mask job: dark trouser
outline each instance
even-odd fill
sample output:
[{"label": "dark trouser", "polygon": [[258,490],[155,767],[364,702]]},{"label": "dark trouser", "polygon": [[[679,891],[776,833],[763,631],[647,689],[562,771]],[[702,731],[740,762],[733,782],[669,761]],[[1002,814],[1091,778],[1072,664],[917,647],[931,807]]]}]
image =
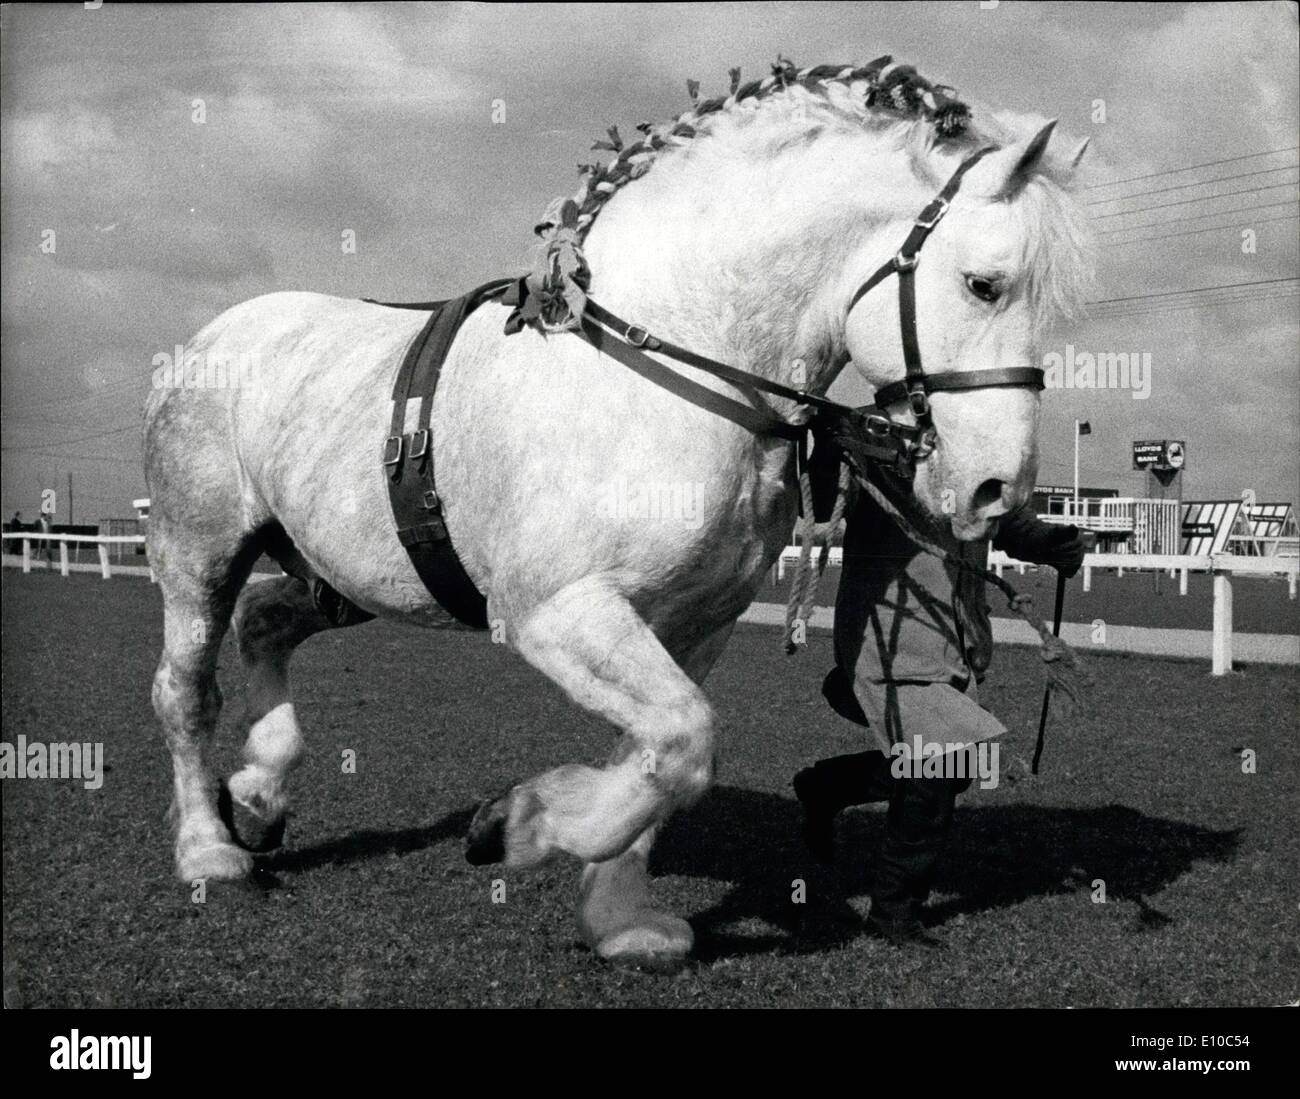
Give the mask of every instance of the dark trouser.
[{"label": "dark trouser", "polygon": [[[879,919],[890,921],[915,917],[930,892],[934,872],[952,824],[956,798],[971,785],[971,778],[945,778],[895,777],[891,772],[892,760],[881,752],[869,751],[822,760],[813,767],[821,802],[837,809],[871,802],[888,801],[889,805],[872,894],[872,911]],[[968,777],[974,773],[972,768],[966,768]]]}]

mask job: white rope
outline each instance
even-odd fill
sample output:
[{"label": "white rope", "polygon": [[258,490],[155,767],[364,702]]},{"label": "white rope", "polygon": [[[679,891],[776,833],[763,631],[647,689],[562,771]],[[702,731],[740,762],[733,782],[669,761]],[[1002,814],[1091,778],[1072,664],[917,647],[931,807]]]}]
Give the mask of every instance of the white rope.
[{"label": "white rope", "polygon": [[[799,622],[806,628],[815,607],[817,590],[828,560],[831,540],[842,519],[845,508],[850,474],[847,463],[841,463],[836,498],[830,518],[824,523],[816,523],[810,477],[805,467],[799,474],[802,514],[797,525],[800,542],[800,556],[795,569],[785,615],[785,651],[791,655],[799,649],[794,633]],[[812,553],[815,543],[820,547],[816,569],[812,568]]]}]

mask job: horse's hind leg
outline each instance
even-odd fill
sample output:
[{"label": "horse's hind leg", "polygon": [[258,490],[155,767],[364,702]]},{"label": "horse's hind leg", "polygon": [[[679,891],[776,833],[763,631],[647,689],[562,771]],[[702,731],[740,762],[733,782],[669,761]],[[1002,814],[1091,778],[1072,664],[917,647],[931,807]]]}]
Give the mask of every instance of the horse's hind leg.
[{"label": "horse's hind leg", "polygon": [[217,812],[215,786],[202,755],[216,728],[222,700],[216,677],[218,652],[227,629],[237,593],[249,573],[256,551],[240,543],[227,552],[206,552],[189,546],[187,537],[170,532],[164,516],[150,523],[150,557],[164,600],[164,649],[153,683],[152,698],[173,762],[174,795],[170,814],[175,830],[175,863],[178,876],[187,882],[199,879],[235,880],[245,877],[252,869],[251,856],[233,843]]},{"label": "horse's hind leg", "polygon": [[223,818],[237,842],[251,851],[266,851],[278,846],[283,837],[288,798],[285,785],[288,774],[303,760],[304,743],[291,698],[288,671],[292,651],[310,636],[335,626],[318,608],[305,581],[288,576],[247,585],[240,597],[233,616],[240,655],[247,675],[250,730],[243,752],[244,765],[223,788],[220,806]]}]

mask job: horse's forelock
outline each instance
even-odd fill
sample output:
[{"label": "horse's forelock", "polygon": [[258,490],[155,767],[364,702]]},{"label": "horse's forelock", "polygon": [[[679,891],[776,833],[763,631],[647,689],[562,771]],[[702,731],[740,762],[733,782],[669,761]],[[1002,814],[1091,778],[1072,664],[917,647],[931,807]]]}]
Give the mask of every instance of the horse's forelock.
[{"label": "horse's forelock", "polygon": [[1081,207],[1060,180],[1058,173],[1049,169],[1031,175],[1011,199],[1022,244],[1023,264],[1035,333],[1042,333],[1055,321],[1080,315],[1092,279],[1094,264],[1094,242],[1091,228]]}]

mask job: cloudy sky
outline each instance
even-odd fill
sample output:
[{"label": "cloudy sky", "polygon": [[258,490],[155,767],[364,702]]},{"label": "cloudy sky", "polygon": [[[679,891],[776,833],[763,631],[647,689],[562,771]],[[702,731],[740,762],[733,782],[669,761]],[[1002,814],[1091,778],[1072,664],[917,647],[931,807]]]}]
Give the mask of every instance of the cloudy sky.
[{"label": "cloudy sky", "polygon": [[[1056,333],[1043,350],[1150,353],[1151,393],[1058,390],[1046,393],[1042,482],[1069,483],[1076,416],[1094,425],[1083,451],[1083,481],[1141,494],[1143,477],[1129,471],[1132,440],[1169,438],[1187,441],[1186,499],[1233,495],[1251,487],[1263,498],[1297,499],[1300,398],[1297,335],[1297,25],[1294,5],[960,4],[721,4],[542,7],[467,4],[299,6],[6,5],[2,24],[3,224],[3,475],[0,508],[33,518],[42,486],[61,490],[74,473],[77,522],[131,514],[130,499],[143,493],[137,424],[153,361],[236,301],[279,288],[409,300],[446,295],[527,266],[538,214],[577,183],[575,168],[607,125],[666,119],[686,107],[685,79],[700,78],[708,95],[725,90],[729,66],[757,76],[781,53],[801,64],[868,60],[889,52],[977,104],[1059,120],[1065,139],[1092,138],[1084,196],[1103,233],[1093,315]],[[357,254],[342,254],[340,232],[355,230]],[[505,123],[491,121],[496,100],[505,103]],[[856,401],[866,394],[850,385],[836,394]]]}]

